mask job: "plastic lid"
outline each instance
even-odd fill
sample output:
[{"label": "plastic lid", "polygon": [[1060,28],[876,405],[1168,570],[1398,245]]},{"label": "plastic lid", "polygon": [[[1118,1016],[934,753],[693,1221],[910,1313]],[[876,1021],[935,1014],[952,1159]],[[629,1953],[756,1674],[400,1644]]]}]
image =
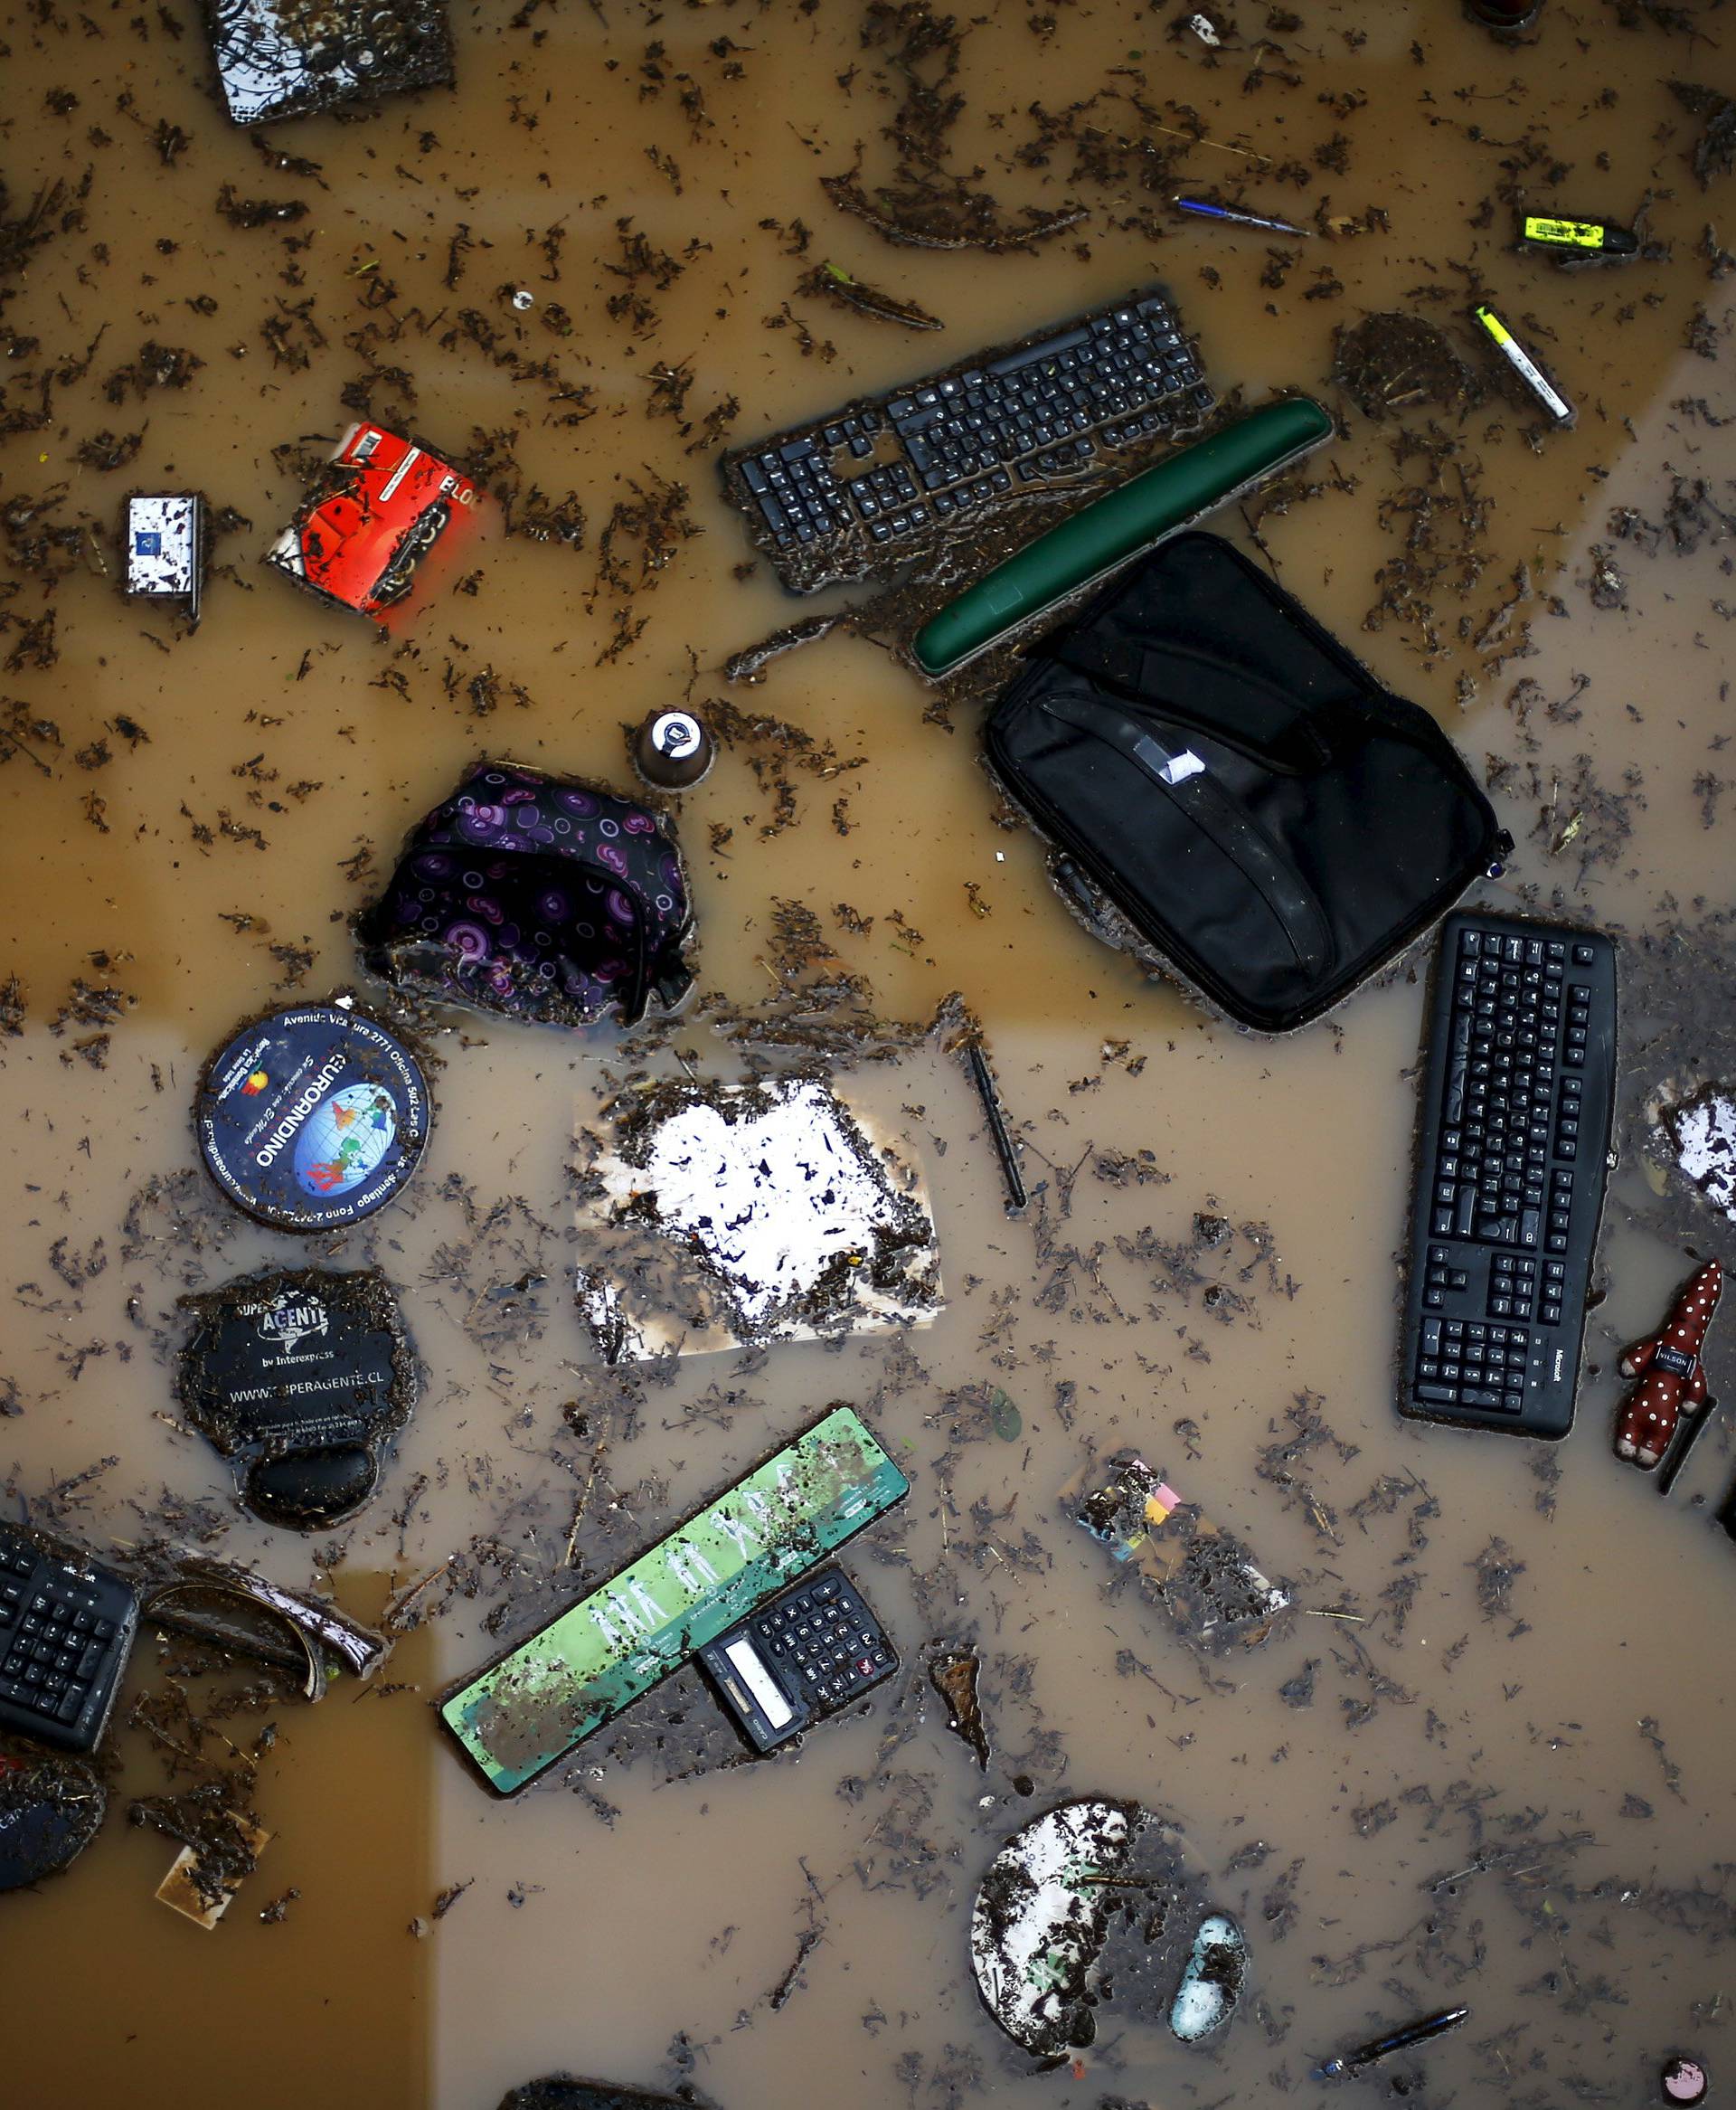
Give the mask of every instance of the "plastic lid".
[{"label": "plastic lid", "polygon": [[309,1006],[272,1014],[240,1031],[212,1057],[201,1082],[194,1117],[206,1167],[231,1201],[272,1227],[306,1234],[343,1227],[370,1215],[393,1198],[415,1169],[428,1138],[432,1112],[424,1072],[404,1046],[373,1018],[339,1006]]}]

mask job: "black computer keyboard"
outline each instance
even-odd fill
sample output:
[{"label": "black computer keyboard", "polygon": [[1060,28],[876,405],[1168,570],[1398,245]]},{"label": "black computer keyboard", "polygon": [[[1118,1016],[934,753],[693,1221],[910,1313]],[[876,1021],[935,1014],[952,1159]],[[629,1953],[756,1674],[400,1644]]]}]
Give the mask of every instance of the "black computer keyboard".
[{"label": "black computer keyboard", "polygon": [[1613,1102],[1617,1001],[1613,945],[1600,933],[1496,916],[1458,913],[1443,924],[1423,1087],[1400,1403],[1406,1415],[1544,1437],[1562,1436],[1572,1423],[1590,1273],[1603,1205]]},{"label": "black computer keyboard", "polygon": [[996,501],[1091,469],[1106,451],[1132,447],[1197,426],[1214,405],[1197,352],[1183,335],[1175,307],[1161,292],[1150,291],[1064,324],[1035,344],[987,352],[884,399],[857,402],[832,416],[728,454],[722,463],[727,494],[742,511],[784,584],[798,593],[871,574]]},{"label": "black computer keyboard", "polygon": [[137,1616],[137,1594],[122,1577],[69,1554],[52,1557],[26,1535],[0,1526],[0,1729],[68,1751],[83,1753],[94,1747],[106,1724],[135,1633]]},{"label": "black computer keyboard", "polygon": [[769,1750],[827,1715],[835,1713],[892,1674],[899,1661],[892,1644],[850,1579],[837,1566],[826,1566],[698,1651],[740,1724],[760,1751]]}]

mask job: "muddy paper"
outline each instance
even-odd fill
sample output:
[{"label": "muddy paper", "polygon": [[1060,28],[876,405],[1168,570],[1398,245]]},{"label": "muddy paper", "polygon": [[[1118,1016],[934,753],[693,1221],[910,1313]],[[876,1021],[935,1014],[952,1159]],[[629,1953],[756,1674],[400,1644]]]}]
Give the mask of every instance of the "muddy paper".
[{"label": "muddy paper", "polygon": [[581,1231],[609,1231],[609,1257],[579,1265],[578,1302],[599,1355],[609,1363],[707,1353],[752,1342],[790,1341],[928,1323],[941,1308],[940,1263],[920,1174],[874,1126],[816,1082],[796,1081],[737,1086],[656,1085],[627,1110],[593,1164],[595,1204],[580,1216]]}]

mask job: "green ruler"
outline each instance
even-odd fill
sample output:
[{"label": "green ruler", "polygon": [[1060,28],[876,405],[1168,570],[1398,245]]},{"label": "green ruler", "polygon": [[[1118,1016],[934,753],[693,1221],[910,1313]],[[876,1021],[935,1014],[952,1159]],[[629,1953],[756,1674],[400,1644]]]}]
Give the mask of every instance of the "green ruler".
[{"label": "green ruler", "polygon": [[542,1630],[441,1701],[440,1715],[492,1787],[504,1795],[515,1793],[704,1646],[892,1507],[908,1492],[909,1481],[853,1410],[839,1406]]}]

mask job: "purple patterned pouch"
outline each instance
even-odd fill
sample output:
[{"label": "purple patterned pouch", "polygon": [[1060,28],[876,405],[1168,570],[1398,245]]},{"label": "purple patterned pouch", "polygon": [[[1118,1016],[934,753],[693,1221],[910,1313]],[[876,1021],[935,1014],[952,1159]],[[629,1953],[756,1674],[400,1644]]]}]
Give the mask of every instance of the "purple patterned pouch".
[{"label": "purple patterned pouch", "polygon": [[676,846],[657,815],[604,789],[505,762],[485,762],[413,830],[386,893],[355,924],[364,964],[395,987],[521,1020],[572,1027],[590,1025],[614,1011],[626,1026],[639,1023],[652,1000],[671,1010],[685,998],[694,979],[684,957],[693,932],[687,882]]}]

